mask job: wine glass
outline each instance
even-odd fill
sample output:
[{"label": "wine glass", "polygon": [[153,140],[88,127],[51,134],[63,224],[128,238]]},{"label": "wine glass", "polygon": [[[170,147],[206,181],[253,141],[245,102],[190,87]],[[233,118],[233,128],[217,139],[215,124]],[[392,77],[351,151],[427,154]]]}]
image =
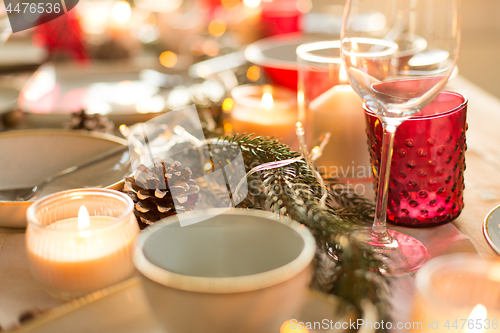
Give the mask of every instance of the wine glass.
[{"label": "wine glass", "polygon": [[[421,267],[429,258],[428,250],[421,242],[408,235],[386,228],[387,203],[391,163],[395,133],[400,124],[417,113],[436,96],[446,83],[456,64],[460,42],[460,21],[459,0],[347,0],[341,34],[341,53],[350,84],[364,102],[367,109],[377,116],[383,127],[381,161],[378,171],[378,184],[375,217],[371,230],[361,231],[354,236],[370,244],[376,252],[381,253],[386,264],[382,271],[391,274],[408,273]],[[358,23],[359,18],[369,15],[371,21],[361,27]]]}]

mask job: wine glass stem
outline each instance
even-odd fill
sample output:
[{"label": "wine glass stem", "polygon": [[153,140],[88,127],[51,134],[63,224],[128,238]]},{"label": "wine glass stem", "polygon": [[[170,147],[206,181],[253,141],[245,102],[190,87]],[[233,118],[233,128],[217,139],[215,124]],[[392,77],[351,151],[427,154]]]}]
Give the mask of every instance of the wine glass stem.
[{"label": "wine glass stem", "polygon": [[388,234],[386,225],[389,181],[395,133],[402,121],[398,119],[388,119],[380,118],[383,128],[383,133],[381,153],[381,161],[379,169],[377,195],[375,212],[375,216],[372,228],[372,236],[380,243],[388,244],[392,242],[392,237]]}]

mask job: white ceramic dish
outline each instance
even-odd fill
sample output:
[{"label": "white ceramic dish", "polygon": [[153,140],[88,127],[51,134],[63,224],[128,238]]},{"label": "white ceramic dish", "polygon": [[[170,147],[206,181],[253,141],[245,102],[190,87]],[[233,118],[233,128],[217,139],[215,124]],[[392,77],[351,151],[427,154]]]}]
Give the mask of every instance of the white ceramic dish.
[{"label": "white ceramic dish", "polygon": [[84,109],[88,112],[105,115],[118,126],[123,123],[129,125],[139,122],[144,122],[165,111],[168,94],[166,90],[142,80],[140,76],[142,68],[120,62],[112,63],[95,61],[85,66],[78,66],[63,64],[45,64],[36,71],[24,86],[19,97],[19,107],[26,113],[25,126],[32,128],[61,128],[62,124],[69,121],[71,113]]},{"label": "white ceramic dish", "polygon": [[277,219],[273,213],[255,210],[218,208],[184,214],[184,219],[180,220],[177,215],[169,217],[147,228],[138,236],[134,253],[134,264],[143,277],[144,290],[154,314],[166,331],[180,333],[202,332],[207,333],[275,333],[282,324],[297,312],[306,296],[312,275],[312,263],[315,253],[315,241],[308,228],[288,218]]},{"label": "white ceramic dish", "polygon": [[[0,134],[0,189],[34,186],[49,176],[68,167],[82,163],[119,145],[127,145],[127,141],[111,135],[99,134],[90,134],[86,132],[59,130],[27,130],[7,132]],[[84,187],[104,187],[118,190],[122,185],[123,178],[131,173],[129,153],[125,152],[56,180],[46,186],[40,195],[45,195],[63,190]],[[33,201],[0,201],[0,226],[22,228],[26,227],[26,210]]]},{"label": "white ceramic dish", "polygon": [[497,206],[489,212],[485,218],[483,225],[483,233],[487,241],[494,251],[500,254],[500,206]]},{"label": "white ceramic dish", "polygon": [[[146,300],[139,278],[133,278],[113,287],[95,293],[68,303],[53,310],[24,325],[13,332],[20,333],[49,333],[60,332],[83,333],[168,333],[161,329],[157,321],[151,313],[151,309]],[[342,316],[338,314],[339,299],[322,295],[314,292],[309,292],[306,301],[297,320],[301,322],[319,322],[323,320],[349,322],[349,318],[355,320],[354,312],[349,312]],[[280,333],[305,332],[307,330],[292,329],[282,329]],[[308,330],[309,333],[322,332],[344,332],[344,330],[334,330]]]}]

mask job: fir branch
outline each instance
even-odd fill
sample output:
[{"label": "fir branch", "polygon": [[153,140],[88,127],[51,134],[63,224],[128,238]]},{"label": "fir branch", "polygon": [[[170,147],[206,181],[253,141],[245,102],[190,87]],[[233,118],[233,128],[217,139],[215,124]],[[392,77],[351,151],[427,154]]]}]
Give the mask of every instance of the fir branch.
[{"label": "fir branch", "polygon": [[[262,191],[251,191],[240,207],[263,209],[285,215],[307,226],[312,232],[318,245],[317,264],[312,286],[322,292],[334,294],[348,301],[359,309],[363,300],[367,298],[375,304],[384,320],[389,318],[388,288],[389,280],[379,272],[381,263],[371,248],[350,237],[350,233],[358,229],[372,219],[373,206],[369,201],[358,196],[350,191],[339,193],[332,190],[337,181],[330,179],[326,180],[329,197],[327,203],[327,207],[322,207],[318,204],[321,197],[321,187],[304,161],[300,161],[281,168],[264,171],[252,178],[253,186],[262,186]],[[240,145],[247,170],[264,163],[294,158],[301,155],[277,140],[250,135],[234,135],[220,139],[229,142]]]}]

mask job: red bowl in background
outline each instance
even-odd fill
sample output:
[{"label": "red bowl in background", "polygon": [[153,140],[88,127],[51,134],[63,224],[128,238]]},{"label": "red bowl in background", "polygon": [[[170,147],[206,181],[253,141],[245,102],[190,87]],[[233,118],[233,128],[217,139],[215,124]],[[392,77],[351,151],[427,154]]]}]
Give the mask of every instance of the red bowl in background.
[{"label": "red bowl in background", "polygon": [[296,53],[296,48],[303,43],[326,40],[331,40],[338,39],[339,35],[324,34],[316,33],[312,34],[304,33],[290,33],[269,37],[258,41],[248,46],[245,51],[245,58],[249,61],[263,68],[263,69],[273,83],[277,85],[283,86],[296,91],[298,79]]}]

